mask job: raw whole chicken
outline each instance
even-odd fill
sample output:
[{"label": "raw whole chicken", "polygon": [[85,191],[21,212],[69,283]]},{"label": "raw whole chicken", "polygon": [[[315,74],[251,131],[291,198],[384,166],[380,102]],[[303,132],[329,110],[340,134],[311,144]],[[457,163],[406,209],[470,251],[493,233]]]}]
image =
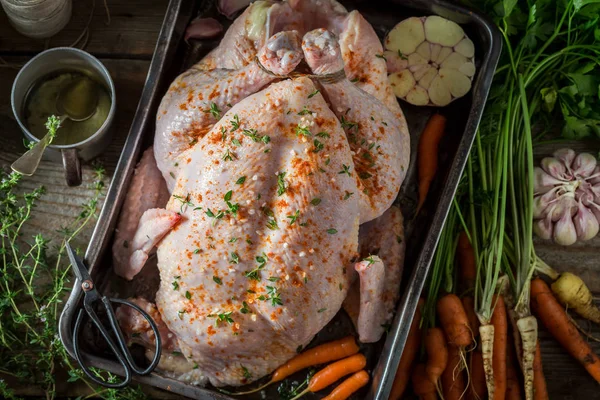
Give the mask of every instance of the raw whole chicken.
[{"label": "raw whole chicken", "polygon": [[[167,348],[182,356],[164,355],[160,367],[191,383],[239,386],[261,378],[294,356],[299,346],[306,346],[344,305],[362,342],[378,342],[391,319],[398,296],[404,254],[402,214],[393,205],[410,160],[407,124],[388,83],[385,61],[375,56],[383,48],[372,27],[356,10],[350,13],[334,0],[292,0],[285,2],[254,1],[234,22],[215,51],[175,80],[160,105],[154,147],[155,160],[171,194],[168,204],[151,203],[142,215],[129,216],[132,201],[125,204],[119,225],[130,243],[126,252],[115,243],[116,273],[132,280],[155,248],[161,283],[153,304],[140,297],[134,300],[155,315]],[[130,340],[151,346],[154,340],[145,321],[120,309],[117,317]],[[133,177],[132,187],[142,187],[143,170]],[[312,75],[295,71],[303,58]]]}]

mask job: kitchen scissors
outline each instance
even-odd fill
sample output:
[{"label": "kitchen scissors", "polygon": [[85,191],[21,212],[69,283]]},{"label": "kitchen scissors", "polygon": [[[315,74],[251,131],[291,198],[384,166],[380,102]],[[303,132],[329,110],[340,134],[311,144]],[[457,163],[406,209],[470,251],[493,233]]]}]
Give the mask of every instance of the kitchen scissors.
[{"label": "kitchen scissors", "polygon": [[[83,371],[90,380],[104,387],[117,389],[125,387],[131,382],[133,373],[140,375],[146,375],[153,371],[159,362],[161,353],[161,339],[157,325],[149,314],[136,304],[126,300],[114,298],[108,298],[97,291],[85,264],[75,253],[71,246],[67,243],[66,248],[70,261],[77,279],[74,285],[79,285],[84,292],[83,306],[78,313],[73,332],[73,345],[75,356]],[[124,370],[124,379],[119,382],[108,382],[102,379],[85,365],[80,349],[79,336],[85,314],[89,317],[109,346]],[[124,306],[131,307],[143,316],[149,324],[154,334],[155,340],[155,351],[153,360],[146,369],[141,369],[135,362],[128,348],[127,343],[120,328],[111,303],[115,303]],[[111,330],[107,330],[98,316],[95,310],[96,303],[101,304],[104,308],[110,324]]]}]

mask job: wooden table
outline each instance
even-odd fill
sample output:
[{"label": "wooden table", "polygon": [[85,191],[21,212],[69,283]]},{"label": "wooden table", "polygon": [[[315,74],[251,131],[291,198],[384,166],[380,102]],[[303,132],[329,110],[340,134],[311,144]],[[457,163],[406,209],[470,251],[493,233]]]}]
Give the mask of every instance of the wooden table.
[{"label": "wooden table", "polygon": [[[112,75],[117,92],[118,106],[115,122],[113,143],[99,159],[107,169],[106,188],[113,172],[130,126],[146,76],[168,1],[164,0],[106,0],[110,11],[110,24],[107,24],[107,17],[101,1],[97,1],[91,18],[89,37],[85,50],[99,58],[106,66]],[[49,41],[32,40],[20,35],[9,25],[6,15],[0,11],[0,139],[0,164],[4,169],[24,151],[21,133],[12,113],[10,105],[10,89],[19,67],[32,56],[49,47],[71,45],[83,32],[92,10],[93,0],[73,0],[73,17],[65,29]],[[40,232],[47,237],[55,236],[55,230],[79,211],[79,205],[90,196],[90,189],[85,185],[92,180],[92,166],[84,165],[84,183],[81,187],[70,188],[65,185],[61,166],[48,162],[43,162],[39,173],[23,182],[23,187],[30,188],[45,184],[49,192],[41,199],[39,209],[44,211],[43,216],[33,220],[27,229],[32,233]],[[544,365],[551,399],[599,399],[598,387],[582,368],[562,350],[558,344],[542,328],[540,336],[542,342]],[[540,242],[537,247],[539,255],[558,270],[571,270],[580,274],[588,282],[595,293],[600,293],[600,276],[597,265],[600,260],[600,237],[586,244],[573,246],[567,249]],[[71,385],[62,385],[58,391],[63,395],[76,396],[82,393]],[[42,394],[34,388],[24,387],[19,389],[23,395],[37,396]],[[147,389],[153,398],[169,398],[165,393]],[[80,237],[80,244],[84,245],[91,232],[91,225]],[[600,330],[593,326],[592,333],[600,337]],[[595,349],[600,353],[600,345],[594,344]]]}]

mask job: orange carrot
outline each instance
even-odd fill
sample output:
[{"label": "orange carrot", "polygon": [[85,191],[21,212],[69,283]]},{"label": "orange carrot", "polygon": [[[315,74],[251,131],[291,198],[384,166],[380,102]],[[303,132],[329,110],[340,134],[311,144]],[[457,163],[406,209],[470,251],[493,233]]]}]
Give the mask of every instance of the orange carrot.
[{"label": "orange carrot", "polygon": [[495,307],[490,321],[494,328],[493,351],[492,366],[493,364],[493,376],[495,389],[494,392],[494,399],[499,400],[504,400],[506,394],[507,376],[507,320],[506,309],[503,297],[494,295]]},{"label": "orange carrot", "polygon": [[321,400],[345,400],[369,382],[369,376],[367,372],[363,370],[357,372],[343,382],[338,386],[327,396]]},{"label": "orange carrot", "polygon": [[415,368],[412,374],[411,379],[413,387],[414,393],[418,396],[420,400],[437,400],[437,391],[436,386],[430,379],[427,373],[425,364],[418,364]]},{"label": "orange carrot", "polygon": [[[516,363],[517,362],[516,357],[515,349],[511,346],[506,349],[506,397],[505,395],[506,400],[522,400],[521,391],[521,385],[519,379],[519,374],[517,370]],[[494,364],[494,374],[496,374],[496,367]],[[497,394],[498,387],[496,383],[496,392]],[[496,351],[495,347],[493,351]],[[493,323],[493,316],[492,321]]]},{"label": "orange carrot", "polygon": [[356,354],[359,350],[354,338],[351,335],[342,339],[326,343],[307,350],[296,356],[280,367],[274,373],[271,382],[277,382],[282,380],[296,372],[311,366],[322,364],[332,361],[338,360]]},{"label": "orange carrot", "polygon": [[545,377],[543,371],[541,352],[540,344],[538,339],[536,346],[536,351],[534,361],[534,400],[548,400],[549,396],[547,390]]},{"label": "orange carrot", "polygon": [[432,383],[437,386],[438,381],[446,367],[448,362],[448,350],[444,333],[443,333],[442,329],[436,327],[428,330],[425,340],[425,347],[427,355],[426,373]]},{"label": "orange carrot", "polygon": [[420,326],[422,308],[424,304],[424,299],[420,298],[409,332],[394,380],[390,395],[388,400],[399,400],[402,396],[408,384],[410,377],[412,366],[420,347],[421,337]]},{"label": "orange carrot", "polygon": [[459,236],[457,248],[457,260],[460,268],[459,269],[462,285],[466,291],[467,290],[473,289],[476,279],[476,262],[473,248],[466,232],[462,231]]},{"label": "orange carrot", "polygon": [[479,347],[470,353],[470,380],[469,389],[466,396],[467,400],[484,400],[487,396],[487,389],[481,349]]},{"label": "orange carrot", "polygon": [[479,334],[479,329],[480,323],[475,311],[475,306],[473,297],[467,296],[462,298],[463,306],[469,322],[469,327],[474,337],[477,337]]},{"label": "orange carrot", "polygon": [[438,300],[437,305],[437,310],[441,324],[448,340],[448,344],[458,346],[463,348],[469,346],[472,342],[472,334],[469,328],[469,322],[462,303],[460,299],[455,294],[447,294]]},{"label": "orange carrot", "polygon": [[420,137],[418,145],[418,158],[419,198],[417,212],[421,207],[425,200],[431,184],[437,171],[438,163],[438,147],[445,130],[446,118],[439,114],[433,114],[430,118]]},{"label": "orange carrot", "polygon": [[465,380],[463,366],[462,356],[463,349],[457,346],[449,345],[448,347],[449,353],[448,364],[442,375],[442,384],[444,399],[447,400],[457,400],[462,399],[465,388]]},{"label": "orange carrot", "polygon": [[569,319],[563,308],[556,299],[545,282],[538,277],[531,282],[531,307],[547,329],[569,354],[581,363],[588,372],[596,381],[600,383],[600,360],[597,355],[593,352],[588,343],[582,338],[574,324]]},{"label": "orange carrot", "polygon": [[359,353],[338,361],[327,366],[313,376],[310,381],[308,387],[304,392],[316,392],[321,390],[334,383],[345,376],[359,371],[365,368],[366,364],[366,360],[365,356]]},{"label": "orange carrot", "polygon": [[309,349],[294,357],[283,365],[276,369],[270,381],[250,391],[230,393],[234,395],[244,395],[254,393],[263,389],[273,383],[278,382],[299,371],[308,367],[326,363],[348,357],[360,351],[352,335],[335,341],[322,344],[313,348]]}]

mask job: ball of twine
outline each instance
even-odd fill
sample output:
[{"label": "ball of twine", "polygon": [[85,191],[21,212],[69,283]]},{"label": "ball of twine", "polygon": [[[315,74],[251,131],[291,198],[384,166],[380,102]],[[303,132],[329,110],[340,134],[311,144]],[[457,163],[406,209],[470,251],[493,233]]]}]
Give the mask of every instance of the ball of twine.
[{"label": "ball of twine", "polygon": [[0,0],[0,2],[8,16],[11,23],[17,31],[26,36],[39,39],[51,37],[62,29],[67,24],[71,17],[72,7],[72,0]]}]

